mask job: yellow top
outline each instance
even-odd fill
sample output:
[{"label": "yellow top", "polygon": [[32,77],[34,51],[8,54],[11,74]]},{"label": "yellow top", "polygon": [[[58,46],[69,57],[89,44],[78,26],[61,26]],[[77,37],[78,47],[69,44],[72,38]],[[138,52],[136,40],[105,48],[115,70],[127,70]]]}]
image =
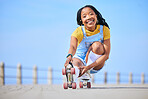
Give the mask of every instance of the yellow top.
[{"label": "yellow top", "polygon": [[[79,45],[83,38],[83,34],[81,26],[79,26],[72,34],[71,36],[73,36],[77,38],[78,40],[78,45]],[[106,40],[110,38],[110,32],[109,28],[104,25],[103,28],[103,36],[104,40]],[[92,32],[88,30],[85,28],[86,36],[91,36],[96,34],[100,32],[100,25],[97,25],[97,29],[96,27],[95,31]]]}]

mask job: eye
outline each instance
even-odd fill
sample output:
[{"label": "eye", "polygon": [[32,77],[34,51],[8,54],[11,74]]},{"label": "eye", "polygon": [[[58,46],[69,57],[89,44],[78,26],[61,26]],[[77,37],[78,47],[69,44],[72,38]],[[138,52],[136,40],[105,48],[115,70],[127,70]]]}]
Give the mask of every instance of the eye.
[{"label": "eye", "polygon": [[91,11],[90,14],[90,15],[94,15]]},{"label": "eye", "polygon": [[83,18],[86,18],[85,14],[84,16],[83,14]]}]

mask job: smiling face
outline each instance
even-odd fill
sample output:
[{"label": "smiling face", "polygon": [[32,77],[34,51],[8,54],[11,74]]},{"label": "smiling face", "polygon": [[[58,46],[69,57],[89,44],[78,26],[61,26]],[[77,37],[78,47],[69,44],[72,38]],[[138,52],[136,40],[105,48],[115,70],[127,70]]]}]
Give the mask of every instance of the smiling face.
[{"label": "smiling face", "polygon": [[83,8],[81,12],[81,18],[82,22],[86,28],[86,29],[90,31],[94,31],[96,26],[97,19],[97,15],[95,13],[91,8],[87,7],[85,8]]}]

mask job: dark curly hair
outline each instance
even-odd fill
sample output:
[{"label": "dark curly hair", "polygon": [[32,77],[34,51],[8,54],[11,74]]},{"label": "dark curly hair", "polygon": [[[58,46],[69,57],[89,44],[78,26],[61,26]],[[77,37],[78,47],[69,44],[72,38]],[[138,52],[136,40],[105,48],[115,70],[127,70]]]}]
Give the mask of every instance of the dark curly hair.
[{"label": "dark curly hair", "polygon": [[78,10],[77,15],[77,24],[81,26],[82,24],[83,26],[81,18],[81,13],[82,9],[88,7],[92,9],[95,13],[97,16],[97,21],[98,19],[97,26],[98,24],[107,26],[109,29],[109,26],[106,22],[104,18],[103,18],[101,14],[96,8],[91,5],[87,5],[83,7]]}]

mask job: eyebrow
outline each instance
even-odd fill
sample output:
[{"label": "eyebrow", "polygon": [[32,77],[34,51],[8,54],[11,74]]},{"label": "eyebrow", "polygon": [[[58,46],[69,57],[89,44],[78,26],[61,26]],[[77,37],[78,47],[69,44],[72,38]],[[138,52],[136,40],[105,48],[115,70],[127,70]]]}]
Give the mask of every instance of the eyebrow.
[{"label": "eyebrow", "polygon": [[93,11],[89,11],[89,13],[96,13]]},{"label": "eyebrow", "polygon": [[86,15],[84,14],[83,12],[82,16]]},{"label": "eyebrow", "polygon": [[[93,13],[93,11],[89,11],[89,13]],[[85,13],[82,13],[82,15],[85,15]]]}]

